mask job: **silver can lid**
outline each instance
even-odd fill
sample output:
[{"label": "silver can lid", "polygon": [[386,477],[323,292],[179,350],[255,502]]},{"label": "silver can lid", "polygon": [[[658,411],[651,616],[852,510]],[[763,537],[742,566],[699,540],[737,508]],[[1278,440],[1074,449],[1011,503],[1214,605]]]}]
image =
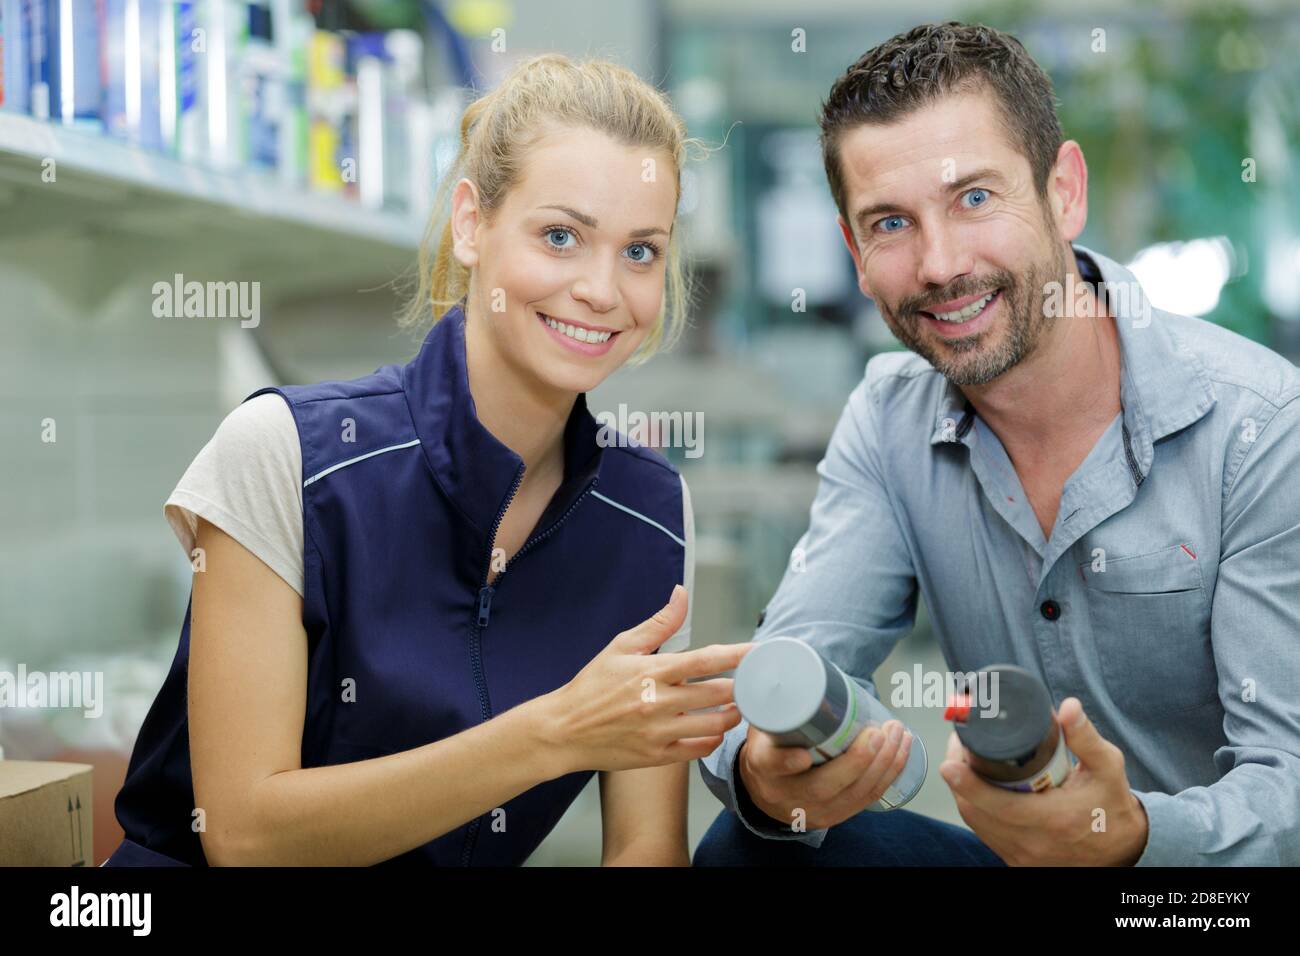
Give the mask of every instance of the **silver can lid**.
[{"label": "silver can lid", "polygon": [[789,637],[773,637],[759,642],[741,661],[736,670],[733,687],[734,699],[742,715],[756,728],[772,734],[790,733],[812,722],[827,691],[827,669],[819,654],[805,642]]}]

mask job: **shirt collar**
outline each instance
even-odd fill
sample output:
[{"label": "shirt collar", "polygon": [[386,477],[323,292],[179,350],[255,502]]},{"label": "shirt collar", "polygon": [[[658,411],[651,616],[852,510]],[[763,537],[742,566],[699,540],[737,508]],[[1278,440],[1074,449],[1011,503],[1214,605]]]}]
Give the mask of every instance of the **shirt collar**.
[{"label": "shirt collar", "polygon": [[[1095,293],[1101,280],[1110,313],[1115,319],[1121,350],[1121,400],[1123,419],[1142,475],[1149,471],[1155,441],[1200,419],[1217,400],[1203,365],[1169,323],[1161,320],[1165,314],[1153,308],[1133,273],[1120,264],[1076,243],[1073,248],[1081,279],[1092,284]],[[945,378],[935,410],[931,444],[964,440],[977,413],[958,387]]]},{"label": "shirt collar", "polygon": [[[479,421],[468,383],[466,360],[464,298],[433,324],[416,356],[402,370],[402,384],[425,458],[444,493],[485,537],[493,531],[498,515],[515,489],[516,478],[522,476],[523,459],[499,440]],[[564,431],[565,478],[536,527],[547,528],[596,480],[602,456],[597,423],[588,411],[585,393],[578,394]]]}]

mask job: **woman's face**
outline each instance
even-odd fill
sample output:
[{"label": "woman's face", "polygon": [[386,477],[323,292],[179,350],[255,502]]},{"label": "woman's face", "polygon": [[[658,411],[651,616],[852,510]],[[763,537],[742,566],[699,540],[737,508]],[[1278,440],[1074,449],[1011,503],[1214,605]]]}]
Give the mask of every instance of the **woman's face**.
[{"label": "woman's face", "polygon": [[473,334],[530,384],[573,393],[589,391],[628,359],[658,320],[665,284],[665,255],[677,205],[676,174],[669,154],[621,145],[606,135],[586,128],[556,128],[529,151],[522,180],[510,191],[489,224],[480,213],[476,186],[466,178],[458,183],[451,198],[455,258],[472,272],[468,301],[469,321],[483,326]]}]

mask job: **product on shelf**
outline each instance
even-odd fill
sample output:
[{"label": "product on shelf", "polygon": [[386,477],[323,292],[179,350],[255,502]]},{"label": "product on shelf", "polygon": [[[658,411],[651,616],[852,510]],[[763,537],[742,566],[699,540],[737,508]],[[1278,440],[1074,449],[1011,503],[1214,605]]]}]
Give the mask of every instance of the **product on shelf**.
[{"label": "product on shelf", "polygon": [[164,148],[162,122],[161,89],[164,56],[163,45],[171,43],[171,37],[162,34],[163,18],[163,0],[101,0],[104,13],[104,30],[102,38],[103,68],[103,123],[108,133],[150,149],[159,150]]},{"label": "product on shelf", "polygon": [[47,0],[21,0],[22,14],[22,33],[26,46],[26,59],[28,70],[27,95],[27,107],[31,115],[39,119],[49,119],[51,114],[50,64],[47,7]]},{"label": "product on shelf", "polygon": [[348,149],[350,139],[347,128],[354,109],[355,89],[348,81],[345,69],[346,49],[344,37],[340,34],[317,29],[310,38],[307,69],[307,104],[309,120],[308,181],[312,188],[327,192],[343,192],[348,179],[355,183],[356,157]]},{"label": "product on shelf", "polygon": [[254,2],[247,5],[248,35],[239,71],[239,85],[242,107],[241,111],[247,122],[247,158],[250,166],[274,169],[278,167],[282,148],[280,133],[287,111],[287,64],[282,60],[274,42],[274,26],[270,7],[268,3]]},{"label": "product on shelf", "polygon": [[26,44],[23,37],[25,19],[23,0],[0,0],[0,109],[29,112],[28,89],[30,68],[26,58]]},{"label": "product on shelf", "polygon": [[200,25],[198,0],[164,0],[162,35],[171,40],[163,46],[161,113],[164,149],[186,161],[198,162],[202,159],[206,143],[206,122],[202,93],[204,79],[199,60],[201,52],[206,49],[206,37]]},{"label": "product on shelf", "polygon": [[103,90],[101,82],[100,57],[99,0],[50,0],[46,11],[48,27],[48,79],[50,116],[66,125],[82,127],[93,130],[102,129],[101,104]]},{"label": "product on shelf", "polygon": [[357,87],[357,114],[359,198],[364,205],[374,208],[408,208],[410,195],[409,177],[411,142],[409,125],[413,101],[419,97],[422,45],[419,35],[405,29],[383,32],[355,34],[349,38],[349,56]]},{"label": "product on shelf", "polygon": [[0,109],[104,134],[143,149],[221,171],[271,175],[285,185],[344,196],[377,211],[422,211],[427,205],[434,176],[432,150],[443,126],[456,120],[430,105],[424,82],[424,41],[418,32],[402,29],[360,33],[341,29],[341,6],[330,2],[314,17],[307,0],[0,0]]},{"label": "product on shelf", "polygon": [[247,39],[247,15],[241,0],[205,0],[202,19],[206,26],[206,54],[202,58],[207,124],[207,159],[217,169],[230,170],[244,165],[247,157],[246,130],[243,113],[243,104],[239,94],[238,69]]}]

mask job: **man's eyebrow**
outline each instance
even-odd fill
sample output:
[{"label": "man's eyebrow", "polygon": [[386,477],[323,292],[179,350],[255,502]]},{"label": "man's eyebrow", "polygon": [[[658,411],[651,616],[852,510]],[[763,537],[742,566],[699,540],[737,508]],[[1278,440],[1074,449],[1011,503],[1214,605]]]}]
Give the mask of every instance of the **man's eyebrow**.
[{"label": "man's eyebrow", "polygon": [[[541,209],[555,209],[561,211],[590,228],[598,228],[598,221],[591,216],[566,206],[549,204],[537,207]],[[629,236],[633,238],[641,238],[657,234],[670,235],[667,231],[658,227],[647,227],[629,231]]]},{"label": "man's eyebrow", "polygon": [[[945,185],[945,189],[948,193],[959,191],[975,182],[982,181],[994,182],[1003,186],[1007,180],[994,168],[982,168],[957,179],[951,183]],[[855,215],[855,222],[859,229],[869,226],[871,218],[882,213],[904,211],[902,207],[894,203],[882,202],[864,208]]]},{"label": "man's eyebrow", "polygon": [[1005,179],[997,170],[990,168],[984,168],[975,171],[948,184],[947,188],[949,192],[958,191],[972,183],[983,180],[997,183],[1001,185],[1005,184]]}]

